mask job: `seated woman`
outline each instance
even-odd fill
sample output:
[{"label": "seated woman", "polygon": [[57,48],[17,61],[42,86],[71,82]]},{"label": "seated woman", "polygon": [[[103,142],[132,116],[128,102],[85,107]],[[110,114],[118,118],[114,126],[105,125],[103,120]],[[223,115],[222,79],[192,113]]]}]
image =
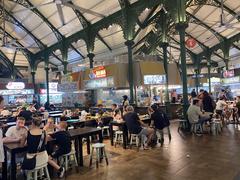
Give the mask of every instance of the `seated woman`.
[{"label": "seated woman", "polygon": [[44,130],[48,133],[47,134],[53,133],[55,128],[57,127],[55,126],[53,118],[48,118],[47,122],[43,129]]},{"label": "seated woman", "polygon": [[[65,171],[64,167],[60,167],[55,161],[53,161],[51,157],[49,158],[46,150],[47,138],[46,132],[40,128],[42,122],[41,118],[34,118],[32,123],[32,127],[28,132],[26,143],[27,145],[27,158],[34,158],[32,157],[36,156],[36,167],[38,167],[48,163],[55,168],[58,172],[59,177],[62,178],[64,175]],[[38,147],[42,138],[43,135],[43,142],[40,148]]]}]

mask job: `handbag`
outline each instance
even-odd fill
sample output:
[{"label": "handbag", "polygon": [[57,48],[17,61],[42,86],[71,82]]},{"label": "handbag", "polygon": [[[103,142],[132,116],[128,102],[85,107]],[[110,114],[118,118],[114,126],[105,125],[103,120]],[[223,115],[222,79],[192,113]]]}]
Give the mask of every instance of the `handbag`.
[{"label": "handbag", "polygon": [[[33,170],[36,166],[36,156],[38,155],[35,155],[31,158],[27,157],[27,154],[26,154],[23,160],[21,168],[24,170]],[[41,148],[44,141],[44,134],[45,134],[43,130],[41,137],[37,150],[37,154],[39,152]]]}]

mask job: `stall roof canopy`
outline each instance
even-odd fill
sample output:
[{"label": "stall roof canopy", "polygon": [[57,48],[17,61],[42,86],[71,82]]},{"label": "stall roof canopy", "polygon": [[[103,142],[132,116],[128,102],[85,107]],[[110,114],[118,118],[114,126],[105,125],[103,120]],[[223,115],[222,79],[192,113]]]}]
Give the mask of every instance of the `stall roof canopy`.
[{"label": "stall roof canopy", "polygon": [[[1,6],[5,13],[2,13],[2,20],[0,32],[0,36],[3,40],[7,36],[7,44],[1,43],[0,51],[4,56],[5,61],[9,61],[6,66],[14,65],[18,67],[25,67],[29,65],[29,54],[35,54],[43,51],[47,48],[53,46],[60,41],[69,37],[89,27],[93,27],[98,22],[105,19],[112,22],[110,15],[123,11],[122,0],[54,0],[5,0]],[[187,49],[188,55],[188,64],[194,63],[191,56],[195,54],[200,54],[208,48],[212,48],[223,41],[230,38],[237,37],[236,40],[240,37],[236,36],[240,31],[240,19],[238,15],[240,11],[240,0],[223,0],[221,5],[221,0],[186,0],[186,7],[188,26],[186,30],[186,39],[193,38],[198,43],[193,47]],[[125,0],[132,7],[136,7],[146,3],[146,8],[140,13],[135,27],[136,31],[134,38],[135,45],[133,50],[134,54],[156,54],[162,57],[162,50],[159,46],[158,38],[162,35],[157,31],[159,22],[161,18],[161,1],[165,7],[168,14],[171,10],[164,1],[150,0]],[[118,24],[112,24],[107,28],[100,30],[95,38],[94,53],[97,60],[102,61],[110,56],[115,56],[127,53],[123,30]],[[88,52],[85,41],[76,39],[76,41],[71,43],[68,50],[68,63],[80,62],[87,57]],[[169,44],[168,51],[170,60],[178,62],[180,53],[179,36],[171,21],[168,35]],[[230,66],[239,64],[240,48],[238,41],[236,41],[231,45],[230,52]],[[60,50],[56,49],[50,55],[50,63],[57,66],[61,65],[63,57]],[[223,51],[217,48],[212,55],[212,60],[218,63],[219,67],[224,67],[224,55]],[[154,1],[155,5],[153,8],[147,8],[147,4]],[[125,19],[124,15],[122,15],[121,19]]]}]

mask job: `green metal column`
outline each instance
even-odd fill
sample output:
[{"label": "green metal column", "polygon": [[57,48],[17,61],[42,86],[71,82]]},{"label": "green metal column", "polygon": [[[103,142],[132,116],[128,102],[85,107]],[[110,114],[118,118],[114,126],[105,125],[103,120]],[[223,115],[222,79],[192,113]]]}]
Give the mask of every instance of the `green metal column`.
[{"label": "green metal column", "polygon": [[163,57],[164,67],[166,75],[166,79],[165,90],[165,101],[166,103],[170,102],[169,99],[169,88],[168,90],[169,85],[169,81],[168,66],[168,62],[167,51],[168,43],[162,43],[161,46],[163,50]]},{"label": "green metal column", "polygon": [[62,47],[61,51],[62,55],[62,60],[63,62],[62,63],[64,68],[63,73],[66,74],[68,73],[67,69],[68,61],[68,47],[69,47],[66,42],[65,39],[64,39],[62,43]]},{"label": "green metal column", "polygon": [[49,102],[49,67],[45,67],[46,77],[46,83],[47,97],[47,102]]},{"label": "green metal column", "polygon": [[96,56],[92,53],[90,53],[86,56],[88,56],[90,65],[90,68],[93,68],[95,66],[93,64],[94,60],[92,59]]},{"label": "green metal column", "polygon": [[230,69],[229,68],[230,53],[230,48],[232,44],[231,45],[231,41],[230,43],[227,39],[224,39],[224,41],[222,45],[222,49],[224,56],[224,61],[226,66],[226,70]]},{"label": "green metal column", "polygon": [[207,66],[208,68],[208,77],[209,89],[209,93],[211,93],[211,66],[208,62]]},{"label": "green metal column", "polygon": [[135,101],[134,100],[134,86],[133,71],[133,64],[132,49],[133,44],[134,46],[134,41],[132,40],[127,40],[125,43],[126,47],[127,45],[128,51],[128,78],[129,82],[130,96],[130,102],[132,105]]},{"label": "green metal column", "polygon": [[211,54],[212,54],[208,48],[207,51],[206,57],[207,61],[208,75],[209,90],[209,93],[211,93]]},{"label": "green metal column", "polygon": [[176,25],[176,29],[179,31],[180,39],[180,51],[181,63],[182,77],[183,95],[183,108],[184,116],[186,119],[187,115],[187,110],[189,105],[188,96],[187,78],[186,58],[186,54],[185,39],[185,29],[187,28],[187,24],[185,23],[179,23]]},{"label": "green metal column", "polygon": [[64,68],[63,73],[65,74],[69,73],[68,72],[67,68],[68,62],[64,61],[63,63],[62,61]]},{"label": "green metal column", "polygon": [[35,71],[31,71],[32,78],[32,82],[34,89],[34,94],[38,93],[36,91],[35,75],[37,73]]},{"label": "green metal column", "polygon": [[44,58],[45,63],[45,67],[46,77],[46,83],[47,97],[47,102],[50,103],[49,98],[49,56],[47,55],[45,55],[45,60]]},{"label": "green metal column", "polygon": [[199,70],[197,69],[193,70],[195,71],[195,84],[196,92],[198,95],[199,89]]},{"label": "green metal column", "polygon": [[[93,57],[94,58],[95,57],[94,53],[88,53],[87,58],[88,56],[89,60],[90,69],[93,69],[94,67],[93,63],[94,63]],[[90,94],[91,98],[90,100],[92,105],[94,104],[95,98],[93,97],[95,97],[94,93],[95,95],[94,90],[90,90]]]}]

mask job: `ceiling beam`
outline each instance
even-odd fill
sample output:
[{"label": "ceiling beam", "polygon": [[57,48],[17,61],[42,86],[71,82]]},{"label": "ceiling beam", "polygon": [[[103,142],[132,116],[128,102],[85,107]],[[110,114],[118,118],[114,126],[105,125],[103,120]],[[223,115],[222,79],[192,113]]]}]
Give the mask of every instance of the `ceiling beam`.
[{"label": "ceiling beam", "polygon": [[[209,49],[209,47],[208,47],[197,39],[190,34],[186,32],[185,32],[187,36],[188,36],[196,40],[197,43],[201,46],[202,46],[202,49],[205,50]],[[215,52],[212,53],[221,59],[224,60],[224,58],[217,53]]]},{"label": "ceiling beam", "polygon": [[[78,18],[83,27],[83,28],[87,28],[92,26],[92,25],[79,10],[75,9],[73,9],[73,10]],[[112,49],[102,37],[99,33],[98,31],[97,36],[97,37],[111,52],[112,50]],[[67,3],[73,4],[74,4],[74,3],[70,1],[70,2]]]},{"label": "ceiling beam", "polygon": [[[109,27],[110,24],[114,23],[118,23],[119,21],[122,17],[122,10],[120,10],[100,20],[93,24],[92,23],[91,29],[95,30],[93,31],[98,31],[101,29],[103,29]],[[138,1],[132,4],[131,3],[130,9],[131,11],[135,11],[142,12],[146,7],[151,8],[161,3],[161,0],[147,0],[149,1],[143,0],[138,0]],[[83,28],[83,29],[73,34],[66,38],[65,37],[65,42],[66,40],[68,44],[75,42],[80,39],[83,39],[86,35],[89,29],[87,28]],[[60,41],[56,43],[35,54],[35,59],[37,59],[43,57],[45,53],[48,53],[60,48],[62,44],[62,41]]]},{"label": "ceiling beam", "polygon": [[[207,29],[216,36],[219,40],[220,41],[222,40],[223,41],[227,39],[227,38],[222,35],[213,29],[205,23],[199,19],[195,16],[194,17],[191,13],[187,12],[187,15],[191,17],[194,21],[192,22],[193,24],[195,20],[196,23],[196,21],[199,22],[195,24],[198,24],[206,28]],[[239,47],[234,44],[233,43],[233,47],[234,47],[239,50],[240,50],[240,47]]]},{"label": "ceiling beam", "polygon": [[19,76],[23,78],[24,77],[21,72],[17,69],[7,56],[0,50],[0,56],[2,60],[4,60],[9,69],[12,69],[10,70],[14,69],[14,70]]},{"label": "ceiling beam", "polygon": [[[65,38],[64,35],[62,35],[56,27],[36,8],[34,8],[30,10],[34,13],[45,22],[55,35],[55,37],[59,40],[61,40]],[[26,8],[31,8],[35,6],[28,0],[24,0],[22,1],[15,1],[16,3],[21,5]],[[70,47],[83,58],[85,57],[71,44]],[[56,56],[54,55],[53,55],[54,57]]]}]

